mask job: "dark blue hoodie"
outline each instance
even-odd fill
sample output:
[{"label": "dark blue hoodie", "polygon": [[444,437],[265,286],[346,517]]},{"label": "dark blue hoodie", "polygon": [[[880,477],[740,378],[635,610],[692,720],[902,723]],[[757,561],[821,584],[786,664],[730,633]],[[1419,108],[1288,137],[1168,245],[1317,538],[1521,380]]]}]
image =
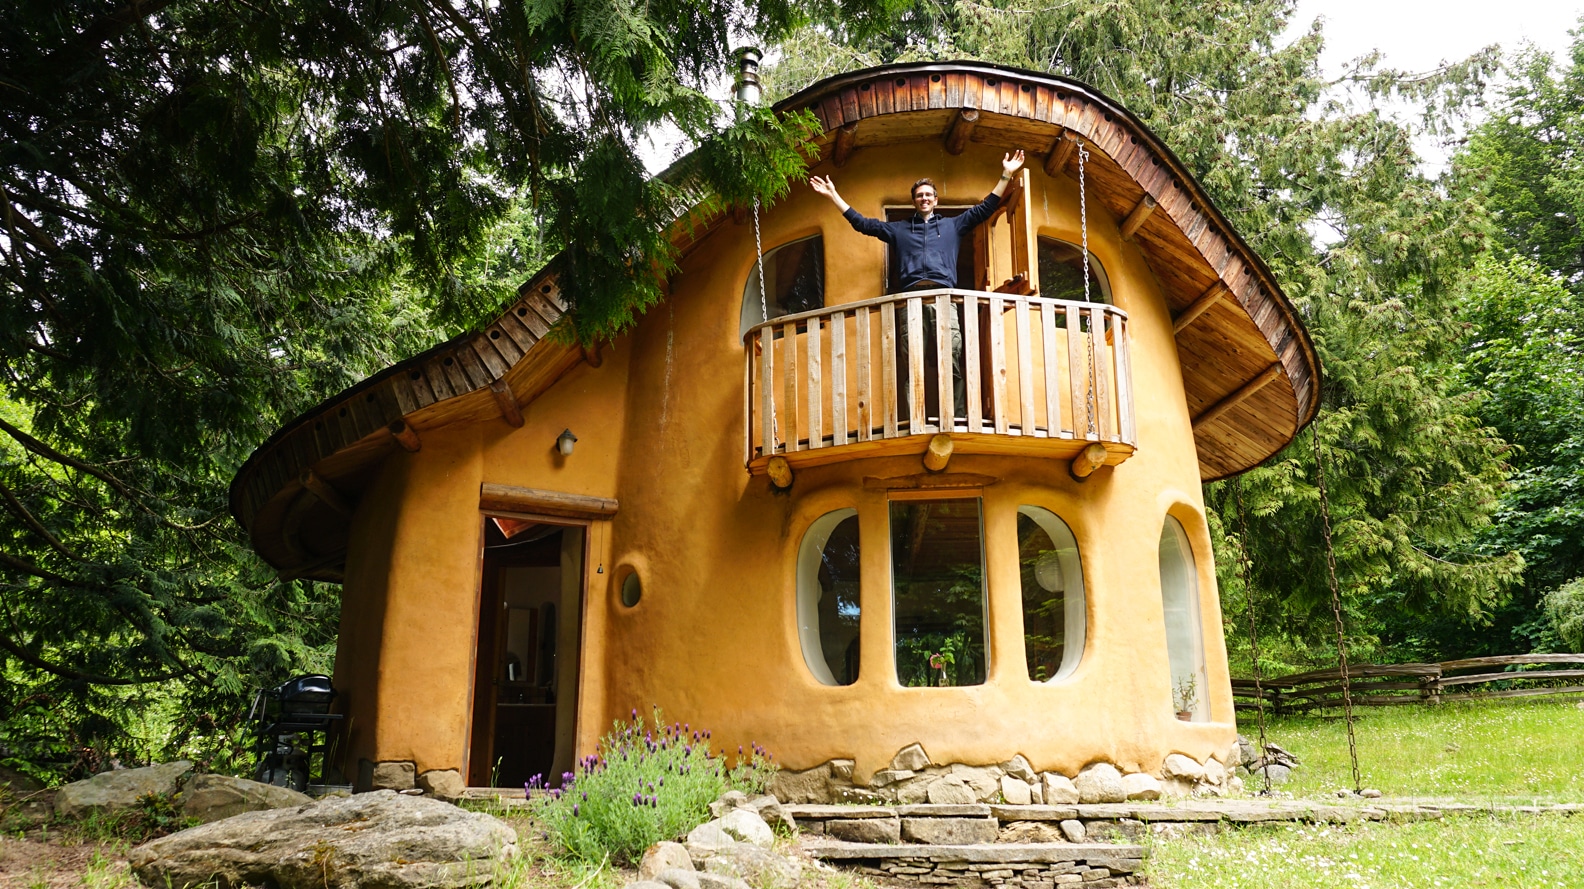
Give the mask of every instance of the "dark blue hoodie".
[{"label": "dark blue hoodie", "polygon": [[944,217],[937,211],[926,221],[916,212],[907,219],[891,222],[866,217],[850,207],[844,212],[844,217],[857,232],[888,242],[896,248],[903,288],[907,288],[921,281],[932,281],[951,286],[957,286],[956,273],[961,236],[990,217],[1000,204],[1000,197],[992,192],[982,202],[954,217]]}]

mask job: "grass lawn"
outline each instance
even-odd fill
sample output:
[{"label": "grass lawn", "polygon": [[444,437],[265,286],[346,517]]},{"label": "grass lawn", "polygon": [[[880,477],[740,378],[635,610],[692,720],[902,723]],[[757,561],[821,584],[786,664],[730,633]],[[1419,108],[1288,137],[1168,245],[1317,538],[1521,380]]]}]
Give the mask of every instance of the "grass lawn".
[{"label": "grass lawn", "polygon": [[[1363,785],[1381,790],[1388,797],[1448,797],[1467,802],[1584,802],[1584,711],[1571,700],[1540,700],[1452,703],[1436,706],[1369,707],[1356,710],[1356,732]],[[1344,724],[1340,717],[1296,716],[1270,719],[1266,737],[1297,755],[1303,765],[1281,789],[1300,797],[1317,795],[1352,786]],[[1257,736],[1252,717],[1240,721],[1240,729],[1247,738]]]},{"label": "grass lawn", "polygon": [[[1584,887],[1584,816],[1478,815],[1412,823],[1361,823],[1343,826],[1286,825],[1225,831],[1214,836],[1152,843],[1146,865],[1152,889],[1397,889],[1473,889],[1477,887]],[[1386,800],[1431,797],[1478,803],[1584,802],[1584,710],[1569,701],[1469,702],[1430,707],[1360,708],[1356,727],[1364,785],[1382,790]],[[1307,717],[1272,719],[1266,736],[1301,758],[1302,766],[1282,789],[1298,796],[1329,796],[1335,789],[1352,786],[1345,732],[1341,718]],[[1251,738],[1256,730],[1251,718],[1240,727]]]}]

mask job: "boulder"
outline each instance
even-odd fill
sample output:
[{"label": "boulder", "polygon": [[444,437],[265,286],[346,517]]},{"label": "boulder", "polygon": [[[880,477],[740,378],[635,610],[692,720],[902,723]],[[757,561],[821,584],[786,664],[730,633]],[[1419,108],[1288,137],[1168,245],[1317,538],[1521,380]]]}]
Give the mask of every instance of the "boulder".
[{"label": "boulder", "polygon": [[368,764],[368,781],[365,786],[367,790],[377,791],[387,789],[398,791],[416,789],[416,765],[409,761],[383,761]]},{"label": "boulder", "polygon": [[1219,761],[1212,757],[1204,763],[1205,782],[1218,787],[1224,785],[1229,772]]},{"label": "boulder", "polygon": [[135,808],[142,797],[152,795],[171,798],[178,791],[181,781],[194,767],[187,760],[138,768],[105,772],[84,780],[65,785],[57,792],[54,802],[56,816],[64,818],[79,819],[94,813],[109,813]]},{"label": "boulder", "polygon": [[205,774],[190,778],[180,792],[179,798],[183,815],[205,824],[248,812],[299,806],[312,803],[313,799],[305,794],[283,787],[223,775]]},{"label": "boulder", "polygon": [[878,788],[894,784],[914,777],[917,773],[911,770],[883,769],[875,772],[870,781],[870,786]]},{"label": "boulder", "polygon": [[774,830],[796,835],[797,830],[795,820],[785,811],[780,802],[773,794],[761,794],[747,799],[747,805],[754,811]]},{"label": "boulder", "polygon": [[1008,775],[1023,781],[1032,783],[1038,780],[1036,775],[1027,759],[1023,755],[1017,754],[1009,761],[1001,765],[1002,770]]},{"label": "boulder", "polygon": [[890,768],[894,770],[918,771],[922,770],[930,765],[930,758],[922,746],[918,742],[901,749],[891,760]]},{"label": "boulder", "polygon": [[855,766],[855,761],[851,759],[837,759],[829,761],[828,765],[831,777],[834,779],[842,781],[851,781],[853,770]]},{"label": "boulder", "polygon": [[969,805],[977,801],[973,790],[960,778],[953,776],[949,776],[934,781],[927,786],[927,801],[932,804],[959,805]]},{"label": "boulder", "polygon": [[742,879],[754,885],[782,886],[787,887],[796,886],[801,878],[802,867],[799,863],[760,847],[748,845],[740,845],[720,851],[706,862],[705,871],[711,874]]},{"label": "boulder", "polygon": [[1072,782],[1079,795],[1079,801],[1084,804],[1122,802],[1128,798],[1120,772],[1110,763],[1101,762],[1086,766]]},{"label": "boulder", "polygon": [[663,841],[650,846],[643,855],[638,868],[639,879],[650,880],[658,879],[661,873],[670,869],[680,869],[691,872],[695,869],[691,858],[683,845],[675,842]]},{"label": "boulder", "polygon": [[767,848],[774,843],[774,833],[766,822],[754,810],[745,808],[732,810],[719,819],[720,828],[739,842]]},{"label": "boulder", "polygon": [[1158,800],[1162,794],[1161,784],[1155,777],[1144,773],[1132,773],[1125,775],[1122,779],[1127,800]]},{"label": "boulder", "polygon": [[1023,780],[1009,774],[1002,777],[1000,781],[1002,799],[1006,804],[1015,805],[1029,805],[1032,801],[1032,795],[1028,784]]},{"label": "boulder", "polygon": [[662,885],[674,889],[701,889],[699,878],[698,874],[690,867],[686,869],[678,868],[669,868],[661,872],[656,876],[656,880]]},{"label": "boulder", "polygon": [[728,876],[707,872],[699,872],[697,876],[699,883],[700,889],[751,889],[748,883],[738,877]]},{"label": "boulder", "polygon": [[735,790],[729,790],[717,800],[708,805],[712,818],[719,818],[729,812],[739,808],[748,807],[748,796],[742,792]]},{"label": "boulder", "polygon": [[1162,769],[1162,777],[1167,779],[1178,778],[1190,782],[1197,782],[1205,780],[1206,775],[1205,768],[1192,758],[1179,753],[1172,753],[1167,756],[1163,762]]},{"label": "boulder", "polygon": [[914,805],[927,803],[928,787],[934,780],[929,776],[922,775],[891,786],[887,789],[894,795],[896,803],[903,805]]},{"label": "boulder", "polygon": [[132,870],[145,885],[179,889],[217,883],[222,886],[266,885],[282,889],[357,889],[364,886],[385,889],[430,889],[488,885],[497,867],[518,855],[516,832],[498,819],[425,797],[383,791],[322,800],[300,807],[250,812],[160,838],[133,849],[128,857]]},{"label": "boulder", "polygon": [[1066,840],[1071,843],[1082,843],[1086,842],[1087,833],[1083,822],[1076,819],[1067,819],[1060,822],[1059,826]]},{"label": "boulder", "polygon": [[[1285,765],[1273,763],[1263,768],[1268,771],[1270,781],[1273,786],[1284,783],[1291,777],[1292,769]],[[1255,769],[1248,774],[1262,787],[1264,782],[1260,767],[1256,765]]]},{"label": "boulder", "polygon": [[447,800],[455,800],[461,797],[466,787],[466,783],[457,769],[437,770],[425,771],[417,777],[416,786],[428,795]]},{"label": "boulder", "polygon": [[628,885],[625,889],[671,889],[668,885],[661,882],[646,880],[642,880]]},{"label": "boulder", "polygon": [[1080,799],[1079,793],[1071,780],[1062,774],[1047,772],[1040,775],[1044,805],[1069,805],[1078,803]]},{"label": "boulder", "polygon": [[719,851],[737,844],[736,838],[724,830],[719,820],[714,820],[695,827],[686,837],[685,847],[695,865]]}]

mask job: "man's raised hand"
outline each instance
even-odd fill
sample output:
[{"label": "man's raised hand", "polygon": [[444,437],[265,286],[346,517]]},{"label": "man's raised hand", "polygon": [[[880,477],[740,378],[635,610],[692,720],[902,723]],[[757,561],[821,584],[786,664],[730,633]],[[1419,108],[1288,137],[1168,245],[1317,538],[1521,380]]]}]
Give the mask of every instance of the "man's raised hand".
[{"label": "man's raised hand", "polygon": [[1015,152],[1004,155],[1002,163],[1004,176],[1009,178],[1015,175],[1022,167],[1025,161],[1024,151],[1020,149]]}]

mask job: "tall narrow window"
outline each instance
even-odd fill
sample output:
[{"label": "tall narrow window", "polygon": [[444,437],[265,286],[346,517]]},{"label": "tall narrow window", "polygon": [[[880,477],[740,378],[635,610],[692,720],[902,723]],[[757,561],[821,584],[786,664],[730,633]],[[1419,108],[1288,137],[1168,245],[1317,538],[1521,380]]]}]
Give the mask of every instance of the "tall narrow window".
[{"label": "tall narrow window", "polygon": [[1202,722],[1208,719],[1202,633],[1198,604],[1197,573],[1192,549],[1184,528],[1176,518],[1167,516],[1159,543],[1159,563],[1173,706],[1179,718]]},{"label": "tall narrow window", "polygon": [[764,283],[763,304],[761,300],[759,262],[752,265],[743,295],[739,336],[745,336],[749,329],[765,320],[777,317],[824,308],[824,270],[822,237],[817,235],[781,245],[767,252],[763,258]]},{"label": "tall narrow window", "polygon": [[849,508],[828,513],[816,520],[806,533],[800,547],[797,577],[797,615],[801,647],[808,668],[818,681],[830,686],[850,685],[857,680],[859,662],[860,574],[858,522],[856,510]]},{"label": "tall narrow window", "polygon": [[892,501],[890,508],[895,657],[899,683],[905,686],[955,686],[983,684],[986,676],[986,599],[984,585],[982,530],[979,498]]},{"label": "tall narrow window", "polygon": [[[1038,259],[1039,293],[1040,297],[1081,302],[1085,300],[1083,277],[1082,247],[1050,237],[1039,237],[1037,245]],[[1090,288],[1088,301],[1111,304],[1112,300],[1109,279],[1099,261],[1090,252],[1089,257]]]},{"label": "tall narrow window", "polygon": [[1076,668],[1083,652],[1085,635],[1085,599],[1082,568],[1075,538],[1066,524],[1052,512],[1039,506],[1019,506],[1017,522],[1026,656],[1030,678],[1039,683],[1065,678]]}]

